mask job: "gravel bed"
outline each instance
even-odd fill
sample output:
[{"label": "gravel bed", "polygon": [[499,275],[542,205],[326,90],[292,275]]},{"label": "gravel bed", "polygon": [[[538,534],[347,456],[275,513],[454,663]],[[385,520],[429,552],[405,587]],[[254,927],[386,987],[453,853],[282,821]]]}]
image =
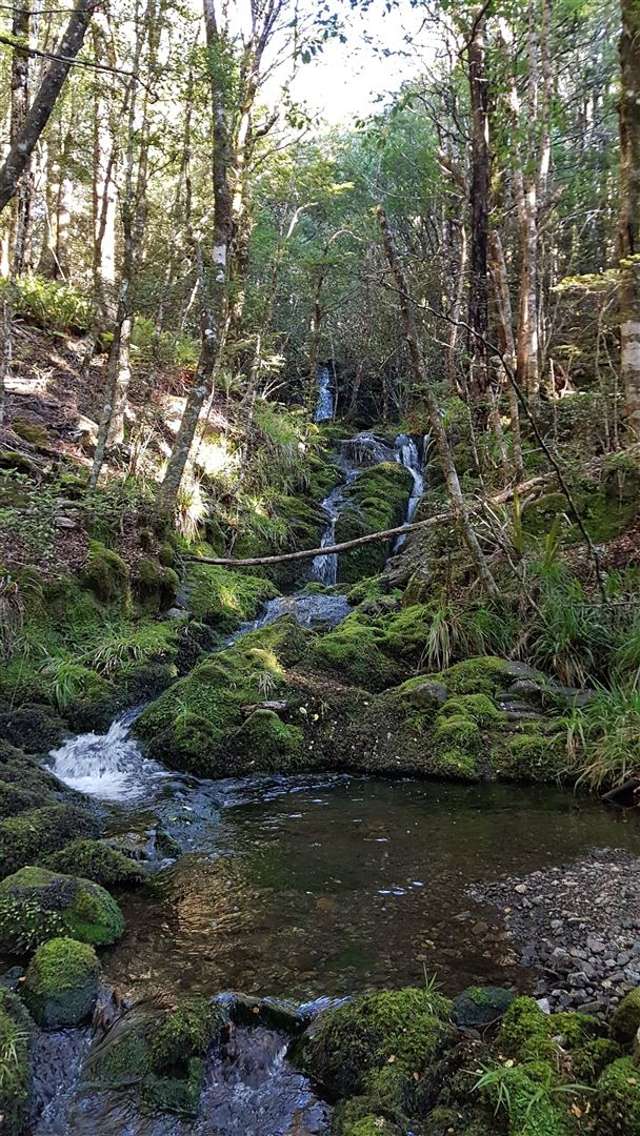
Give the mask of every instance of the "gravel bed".
[{"label": "gravel bed", "polygon": [[621,850],[604,849],[595,851],[577,862],[471,888],[470,895],[476,900],[494,905],[502,911],[507,929],[520,948],[522,965],[535,967],[540,975],[534,996],[547,1001],[549,1010],[578,1009],[595,1014],[607,1012],[629,990],[640,985],[640,858]]}]

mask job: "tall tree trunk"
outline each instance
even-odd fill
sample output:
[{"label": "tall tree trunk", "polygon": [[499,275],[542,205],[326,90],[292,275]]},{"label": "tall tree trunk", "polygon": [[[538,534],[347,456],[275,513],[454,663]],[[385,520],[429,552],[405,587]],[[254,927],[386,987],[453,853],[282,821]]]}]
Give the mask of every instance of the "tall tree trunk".
[{"label": "tall tree trunk", "polygon": [[420,391],[424,395],[430,420],[431,434],[436,445],[447,486],[450,501],[480,579],[487,594],[493,597],[498,597],[498,590],[474,531],[462,492],[452,453],[442,421],[436,397],[428,377],[421,348],[418,330],[405,276],[394,243],[393,237],[383,207],[378,205],[377,212],[386,256],[397,286],[404,330],[415,380]]},{"label": "tall tree trunk", "polygon": [[487,250],[489,219],[490,179],[489,121],[488,108],[488,82],[485,63],[485,16],[481,14],[475,20],[472,37],[468,47],[468,71],[472,124],[470,203],[471,211],[471,237],[468,323],[470,328],[468,347],[470,359],[470,387],[473,396],[481,395],[487,388],[489,376],[486,342],[488,330],[488,299]]},{"label": "tall tree trunk", "polygon": [[624,390],[626,423],[631,435],[640,439],[640,5],[639,0],[621,0],[622,30],[619,45],[621,73],[621,89],[619,105],[620,149],[620,202],[619,235],[620,277],[619,290],[621,331],[621,372]]},{"label": "tall tree trunk", "polygon": [[[490,234],[489,244],[490,256],[490,276],[494,298],[498,344],[508,366],[515,371],[516,353],[513,331],[512,308],[504,253],[499,233],[494,229]],[[508,393],[511,423],[514,471],[519,480],[523,474],[523,463],[519,411],[517,395],[507,374],[504,374],[504,385]]]},{"label": "tall tree trunk", "polygon": [[0,169],[0,214],[16,193],[20,180],[26,169],[36,144],[48,122],[70,67],[81,47],[94,9],[100,0],[79,0],[69,19],[67,27],[54,53],[56,57],[50,61],[39,88],[34,97],[19,135],[12,141],[9,151]]},{"label": "tall tree trunk", "polygon": [[[30,157],[26,162],[23,175],[18,188],[14,217],[12,251],[12,271],[17,277],[24,271],[29,240],[33,191],[33,179]],[[10,147],[17,145],[24,129],[29,103],[29,56],[27,51],[14,47],[11,71],[11,98]],[[30,29],[30,16],[27,8],[15,8],[12,23],[12,35],[28,49]]]}]

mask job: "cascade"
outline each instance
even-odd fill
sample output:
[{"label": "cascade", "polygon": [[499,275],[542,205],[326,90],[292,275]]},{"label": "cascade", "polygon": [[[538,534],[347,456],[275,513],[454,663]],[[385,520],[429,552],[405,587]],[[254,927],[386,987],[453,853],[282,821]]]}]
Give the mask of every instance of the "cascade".
[{"label": "cascade", "polygon": [[[425,490],[424,463],[430,440],[427,434],[419,445],[411,436],[404,434],[399,434],[395,441],[396,460],[408,469],[413,479],[413,485],[407,506],[405,518],[405,523],[408,524],[412,521]],[[393,551],[396,552],[404,543],[407,535],[401,534],[396,540]]]},{"label": "cascade", "polygon": [[314,421],[318,423],[332,420],[334,416],[334,399],[332,377],[329,368],[325,366],[318,367],[317,381],[318,395],[314,417]]},{"label": "cascade", "polygon": [[145,792],[151,780],[169,776],[168,772],[154,762],[144,757],[137,744],[130,734],[130,727],[142,708],[138,707],[123,714],[114,720],[106,734],[87,733],[72,738],[50,754],[50,767],[55,776],[75,790],[105,800],[134,800]]}]

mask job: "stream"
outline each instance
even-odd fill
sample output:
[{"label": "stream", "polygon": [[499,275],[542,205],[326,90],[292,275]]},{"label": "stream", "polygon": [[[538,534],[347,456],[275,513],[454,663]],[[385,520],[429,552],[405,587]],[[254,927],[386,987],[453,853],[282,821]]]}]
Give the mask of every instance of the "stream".
[{"label": "stream", "polygon": [[[595,847],[621,847],[640,854],[640,829],[594,802],[545,788],[449,784],[341,776],[271,776],[209,781],[170,771],[146,758],[129,732],[136,709],[116,720],[106,734],[75,737],[51,754],[50,767],[61,781],[99,801],[106,833],[146,861],[150,871],[143,887],[119,897],[128,928],[120,944],[103,955],[104,978],[133,1002],[150,997],[238,990],[250,995],[287,997],[301,1004],[328,996],[342,997],[367,988],[421,983],[434,972],[445,990],[452,994],[471,984],[496,984],[531,990],[534,976],[520,965],[518,951],[495,912],[469,898],[471,885],[566,863]],[[33,1136],[108,1133],[130,1136],[319,1136],[330,1132],[330,1109],[287,1060],[287,1038],[271,1029],[238,1029],[226,1047],[208,1056],[198,1119],[140,1114],[125,1093],[100,1093],[83,1081],[82,1069],[93,1040],[88,1029],[39,1035],[35,1054],[39,1114]],[[399,435],[393,448],[367,433],[343,444],[340,456],[341,483],[323,502],[328,521],[322,544],[331,545],[344,489],[365,464],[396,459],[412,471],[413,489],[406,510],[410,521],[425,489],[422,469],[427,442]],[[336,625],[350,610],[345,596],[337,594],[284,596],[268,602],[258,619],[241,627],[230,640],[287,612],[309,627]],[[336,582],[337,557],[319,556],[311,575],[325,583]],[[331,386],[319,389],[328,417],[328,405]]]}]

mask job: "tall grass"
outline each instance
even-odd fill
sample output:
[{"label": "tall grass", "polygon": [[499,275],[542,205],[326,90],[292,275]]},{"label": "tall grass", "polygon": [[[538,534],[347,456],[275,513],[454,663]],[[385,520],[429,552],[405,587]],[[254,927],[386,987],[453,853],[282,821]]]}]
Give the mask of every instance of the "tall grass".
[{"label": "tall grass", "polygon": [[593,699],[583,708],[575,708],[566,719],[568,752],[578,775],[578,782],[585,783],[594,790],[617,787],[634,774],[640,774],[640,692],[635,684],[620,684],[615,681],[611,688],[599,687]]}]

